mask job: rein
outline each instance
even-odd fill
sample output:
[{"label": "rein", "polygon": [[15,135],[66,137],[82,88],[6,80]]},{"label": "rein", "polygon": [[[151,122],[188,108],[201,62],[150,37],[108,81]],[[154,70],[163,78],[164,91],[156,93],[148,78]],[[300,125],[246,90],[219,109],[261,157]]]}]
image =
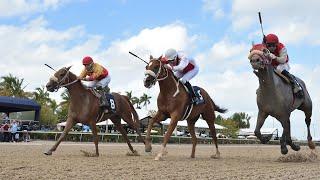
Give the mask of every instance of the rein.
[{"label": "rein", "polygon": [[[271,52],[267,49],[260,50],[254,49],[255,50],[251,50],[249,55],[248,58],[250,59],[250,63],[258,63],[264,65],[264,66],[267,65],[271,64],[272,62],[271,60],[267,58],[266,54],[270,53]],[[252,62],[252,57],[255,55],[257,55],[262,58],[259,58],[263,60],[262,61]]]},{"label": "rein", "polygon": [[[58,79],[55,75],[50,78],[50,80],[51,80],[57,83],[57,86],[55,87],[55,91],[59,91],[57,90],[60,89],[62,87],[66,87],[73,84],[79,80],[77,79],[71,82],[68,81],[70,81],[69,79],[69,75],[70,71],[65,68],[64,68],[67,72],[64,76],[59,82]],[[69,83],[62,84],[62,83],[66,78],[68,82]]]},{"label": "rein", "polygon": [[154,85],[156,81],[161,81],[167,78],[169,73],[168,74],[168,70],[165,68],[166,75],[164,77],[160,78],[159,77],[161,73],[162,67],[163,67],[162,64],[161,60],[156,60],[160,62],[160,64],[158,72],[156,74],[155,72],[151,70],[147,70],[145,71],[145,75],[149,75],[155,78],[155,80]]}]

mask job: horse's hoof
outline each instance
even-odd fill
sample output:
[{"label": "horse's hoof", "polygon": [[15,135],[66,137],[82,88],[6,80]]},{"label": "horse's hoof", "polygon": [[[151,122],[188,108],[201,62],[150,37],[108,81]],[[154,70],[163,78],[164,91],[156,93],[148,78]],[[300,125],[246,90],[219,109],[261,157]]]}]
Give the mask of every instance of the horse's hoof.
[{"label": "horse's hoof", "polygon": [[214,159],[219,159],[221,157],[217,155],[211,155],[211,158]]},{"label": "horse's hoof", "polygon": [[281,148],[281,153],[284,155],[288,153],[288,149],[286,148]]},{"label": "horse's hoof", "polygon": [[299,151],[300,150],[300,146],[298,145],[292,144],[291,147],[294,151]]},{"label": "horse's hoof", "polygon": [[262,137],[260,140],[261,143],[263,144],[267,144],[269,141],[269,139],[265,137]]},{"label": "horse's hoof", "polygon": [[52,155],[52,151],[48,151],[43,153],[46,155]]},{"label": "horse's hoof", "polygon": [[156,156],[155,159],[157,161],[163,160],[162,157],[158,156]]},{"label": "horse's hoof", "polygon": [[145,147],[145,152],[151,152],[152,148],[153,147]]}]

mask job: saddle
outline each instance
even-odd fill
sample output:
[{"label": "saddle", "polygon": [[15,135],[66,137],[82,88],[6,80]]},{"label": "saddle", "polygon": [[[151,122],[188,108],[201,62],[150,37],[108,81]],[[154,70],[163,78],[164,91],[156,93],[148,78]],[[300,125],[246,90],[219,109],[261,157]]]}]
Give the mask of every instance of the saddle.
[{"label": "saddle", "polygon": [[[192,86],[194,92],[197,97],[199,97],[199,101],[198,101],[197,105],[204,104],[205,102],[201,94],[200,87],[196,86]],[[192,92],[190,92],[188,88],[182,83],[181,83],[185,89],[189,96],[190,97],[192,97]]]},{"label": "saddle", "polygon": [[[116,111],[116,102],[113,95],[109,93],[106,93],[105,96],[105,100],[106,98],[107,105],[105,109],[102,109],[100,110],[106,113],[110,113],[114,114]],[[95,96],[99,99],[100,97],[101,99],[101,96],[99,92],[95,89],[94,88],[90,88],[90,90],[93,94]]]}]

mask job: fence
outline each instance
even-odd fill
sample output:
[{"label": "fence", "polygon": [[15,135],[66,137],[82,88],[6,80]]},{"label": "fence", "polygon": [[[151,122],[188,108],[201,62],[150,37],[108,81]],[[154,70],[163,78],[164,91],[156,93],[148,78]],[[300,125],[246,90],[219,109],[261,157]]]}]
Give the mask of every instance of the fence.
[{"label": "fence", "polygon": [[[58,132],[34,131],[28,131],[31,140],[50,140],[55,141],[58,139],[62,132]],[[68,133],[64,141],[87,142],[92,142],[93,137],[91,132],[72,132],[72,131]],[[255,139],[238,139],[222,138],[218,138],[218,144],[261,144],[259,140]],[[99,142],[125,142],[123,139],[121,134],[98,133],[99,138]],[[177,136],[171,136],[169,143],[184,144],[188,144],[192,143],[191,141],[191,137]],[[203,138],[205,137],[197,137],[197,142],[200,144],[211,144],[213,139],[209,137]],[[161,143],[164,136],[156,135],[152,135],[152,143]],[[138,142],[138,134],[127,134],[131,142]],[[279,144],[279,140],[272,140],[267,143],[270,144]],[[307,145],[307,141],[298,141],[297,143],[301,145]],[[320,145],[320,141],[314,143],[319,146]],[[18,133],[26,133],[24,130]],[[144,137],[146,135],[141,135]]]}]

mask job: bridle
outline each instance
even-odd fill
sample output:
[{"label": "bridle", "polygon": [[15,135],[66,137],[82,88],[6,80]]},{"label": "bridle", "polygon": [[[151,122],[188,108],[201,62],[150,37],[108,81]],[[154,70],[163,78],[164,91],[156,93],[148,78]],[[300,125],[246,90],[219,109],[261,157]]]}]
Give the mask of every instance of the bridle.
[{"label": "bridle", "polygon": [[[165,70],[166,75],[163,77],[159,77],[161,73],[163,66],[161,60],[157,60],[159,59],[156,60],[160,62],[158,63],[160,63],[158,72],[155,73],[154,71],[150,70],[146,70],[145,73],[146,77],[148,75],[154,78],[154,81],[151,83],[154,84],[158,81],[161,81],[167,78],[168,76],[168,72],[167,68],[164,68]],[[150,62],[148,65],[149,67]]]},{"label": "bridle", "polygon": [[[252,50],[251,49],[249,56],[250,62],[251,64],[256,63],[254,64],[259,64],[259,68],[260,67],[264,69],[266,65],[268,65],[272,63],[272,59],[271,61],[268,57],[267,59],[267,54],[271,52],[266,48],[262,50],[256,50],[258,49]],[[252,57],[255,55],[259,56],[261,60],[260,60],[256,62],[252,62]]]},{"label": "bridle", "polygon": [[[75,81],[70,82],[69,73],[70,73],[69,69],[65,68],[63,68],[66,72],[66,73],[63,78],[61,78],[60,82],[59,80],[54,74],[51,78],[50,76],[50,80],[55,81],[53,82],[57,83],[56,87],[54,87],[54,90],[57,91],[62,87],[66,87],[73,84],[78,81],[78,79],[74,80]],[[62,84],[67,78],[67,82],[69,83]]]}]

